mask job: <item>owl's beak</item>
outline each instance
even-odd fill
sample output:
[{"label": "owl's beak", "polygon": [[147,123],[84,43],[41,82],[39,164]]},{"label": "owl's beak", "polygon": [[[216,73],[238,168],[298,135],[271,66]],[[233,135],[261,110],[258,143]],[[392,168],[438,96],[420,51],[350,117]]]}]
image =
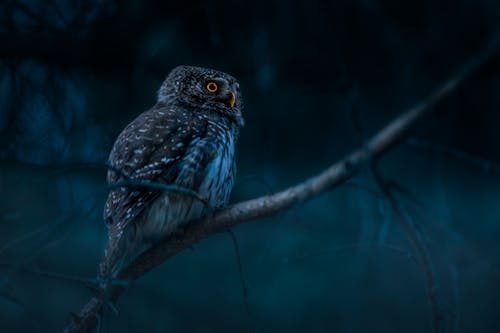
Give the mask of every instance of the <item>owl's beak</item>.
[{"label": "owl's beak", "polygon": [[240,127],[245,125],[244,124],[244,120],[242,116],[241,109],[239,108],[235,108],[236,104],[236,94],[233,90],[226,94],[225,101],[224,101],[232,110],[228,111],[228,113],[232,116],[234,120]]},{"label": "owl's beak", "polygon": [[228,95],[228,97],[227,101],[230,107],[233,108],[235,105],[236,101],[236,97],[235,93],[231,91]]}]

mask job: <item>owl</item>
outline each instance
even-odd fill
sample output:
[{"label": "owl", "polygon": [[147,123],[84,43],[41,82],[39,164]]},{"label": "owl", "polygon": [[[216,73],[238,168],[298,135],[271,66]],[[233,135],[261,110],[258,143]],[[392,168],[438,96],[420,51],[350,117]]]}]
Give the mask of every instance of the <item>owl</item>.
[{"label": "owl", "polygon": [[[104,218],[108,227],[108,241],[103,259],[100,265],[100,278],[110,278],[116,276],[121,269],[135,257],[160,239],[176,231],[187,223],[227,204],[235,180],[235,145],[241,128],[244,124],[242,113],[242,99],[238,82],[233,76],[216,70],[189,66],[179,66],[172,70],[159,89],[156,104],[133,120],[119,135],[109,155],[109,169],[107,179],[110,185],[121,183],[126,185],[110,191],[104,209]],[[155,187],[127,185],[132,183],[137,185],[141,182],[151,182],[172,185],[195,192],[197,196],[177,191],[168,191]]]}]

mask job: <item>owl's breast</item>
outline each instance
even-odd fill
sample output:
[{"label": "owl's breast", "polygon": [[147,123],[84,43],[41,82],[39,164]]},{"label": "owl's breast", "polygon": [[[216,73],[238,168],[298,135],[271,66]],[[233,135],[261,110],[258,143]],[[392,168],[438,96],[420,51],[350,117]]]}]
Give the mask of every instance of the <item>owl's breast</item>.
[{"label": "owl's breast", "polygon": [[181,225],[198,218],[204,214],[210,209],[217,209],[227,205],[234,182],[236,170],[235,163],[235,144],[238,133],[237,129],[224,123],[208,121],[206,129],[203,133],[205,135],[195,137],[187,146],[185,155],[176,162],[175,171],[178,171],[173,184],[193,190],[208,203],[209,209],[201,202],[185,195],[170,192],[166,192],[153,202],[139,223],[140,225],[141,238],[149,242],[155,242],[158,238],[174,231]]},{"label": "owl's breast", "polygon": [[225,206],[228,202],[231,191],[234,184],[236,170],[235,161],[235,134],[227,130],[219,134],[218,143],[215,147],[216,151],[214,155],[214,159],[208,163],[205,169],[205,176],[198,191],[199,195],[207,199],[210,207],[215,208],[219,208]]}]

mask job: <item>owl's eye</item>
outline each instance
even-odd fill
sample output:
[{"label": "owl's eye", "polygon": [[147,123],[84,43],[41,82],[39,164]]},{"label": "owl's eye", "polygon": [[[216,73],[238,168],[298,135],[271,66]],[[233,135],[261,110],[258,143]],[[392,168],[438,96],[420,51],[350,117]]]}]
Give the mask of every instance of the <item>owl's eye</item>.
[{"label": "owl's eye", "polygon": [[218,89],[218,85],[214,82],[209,82],[208,84],[207,82],[206,89],[211,93],[215,93]]}]

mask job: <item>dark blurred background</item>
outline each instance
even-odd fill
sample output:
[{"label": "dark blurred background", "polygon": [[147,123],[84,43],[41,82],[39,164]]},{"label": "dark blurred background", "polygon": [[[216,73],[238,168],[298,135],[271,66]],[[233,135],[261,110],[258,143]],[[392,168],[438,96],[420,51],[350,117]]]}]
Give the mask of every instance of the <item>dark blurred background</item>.
[{"label": "dark blurred background", "polygon": [[[230,72],[240,80],[244,95],[246,123],[238,147],[238,181],[231,200],[236,202],[282,189],[318,172],[364,142],[384,124],[430,94],[476,56],[500,29],[500,3],[496,1],[365,0],[311,1],[220,1],[2,0],[0,8],[0,332],[59,332],[92,294],[76,280],[95,277],[107,234],[101,217],[106,191],[104,162],[115,138],[125,125],[155,102],[156,91],[169,71],[179,63],[211,67]],[[429,254],[430,264],[424,267],[367,167],[354,180],[277,216],[235,227],[244,279],[239,274],[237,257],[229,234],[214,235],[168,261],[133,284],[117,304],[119,316],[108,315],[101,320],[101,332],[428,332],[500,332],[500,65],[498,53],[450,96],[438,104],[436,113],[424,119],[411,135],[377,164],[381,174],[392,185],[398,205]],[[429,298],[427,267],[432,269],[434,296]],[[58,278],[46,276],[48,272],[63,275]]]}]

